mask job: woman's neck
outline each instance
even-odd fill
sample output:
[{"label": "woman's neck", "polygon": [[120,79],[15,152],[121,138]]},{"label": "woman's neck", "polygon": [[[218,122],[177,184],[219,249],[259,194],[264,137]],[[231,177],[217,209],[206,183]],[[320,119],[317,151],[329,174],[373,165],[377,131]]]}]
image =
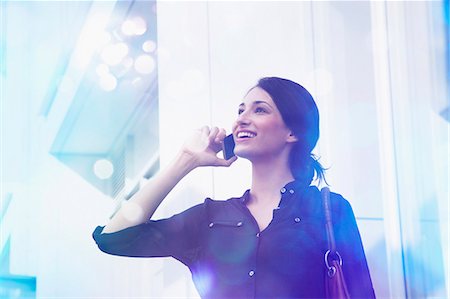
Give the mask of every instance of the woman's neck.
[{"label": "woman's neck", "polygon": [[293,176],[286,158],[279,157],[275,157],[272,159],[265,159],[262,161],[252,162],[252,184],[250,192],[251,200],[254,203],[260,203],[267,204],[273,201],[279,201],[280,197],[280,189],[288,183],[294,180]]}]

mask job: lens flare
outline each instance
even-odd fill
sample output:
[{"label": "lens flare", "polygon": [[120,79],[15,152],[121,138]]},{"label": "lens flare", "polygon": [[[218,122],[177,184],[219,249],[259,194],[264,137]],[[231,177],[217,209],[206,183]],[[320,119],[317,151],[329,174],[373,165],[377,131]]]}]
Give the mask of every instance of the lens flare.
[{"label": "lens flare", "polygon": [[134,66],[136,71],[141,74],[149,74],[153,72],[155,68],[156,64],[154,59],[151,56],[147,55],[140,55],[135,61],[135,62]]},{"label": "lens flare", "polygon": [[114,171],[114,167],[110,160],[104,159],[98,159],[94,164],[93,169],[94,173],[98,178],[102,180],[109,179],[112,175]]}]

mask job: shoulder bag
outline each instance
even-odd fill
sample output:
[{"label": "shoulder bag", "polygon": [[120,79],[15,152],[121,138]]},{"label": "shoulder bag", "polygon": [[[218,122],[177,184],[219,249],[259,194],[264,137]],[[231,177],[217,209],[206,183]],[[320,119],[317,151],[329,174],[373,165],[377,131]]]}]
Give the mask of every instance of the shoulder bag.
[{"label": "shoulder bag", "polygon": [[342,265],[343,261],[341,256],[337,250],[334,236],[330,203],[330,191],[328,187],[321,188],[322,201],[324,210],[328,243],[328,249],[326,252],[324,257],[327,270],[325,276],[325,289],[327,298],[340,299],[348,299],[350,298],[342,269]]}]

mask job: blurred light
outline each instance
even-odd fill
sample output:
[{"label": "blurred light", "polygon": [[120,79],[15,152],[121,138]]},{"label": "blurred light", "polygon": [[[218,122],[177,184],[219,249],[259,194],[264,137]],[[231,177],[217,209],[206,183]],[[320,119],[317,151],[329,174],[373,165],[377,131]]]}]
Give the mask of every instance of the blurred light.
[{"label": "blurred light", "polygon": [[147,26],[145,20],[140,17],[135,17],[135,18],[127,20],[122,24],[121,29],[122,33],[129,36],[134,35],[140,35],[144,34],[147,30]]},{"label": "blurred light", "polygon": [[155,68],[155,62],[153,58],[151,56],[147,55],[140,55],[135,61],[134,66],[135,70],[139,73],[144,74],[150,74]]},{"label": "blurred light", "polygon": [[135,35],[143,35],[147,30],[147,25],[144,19],[140,17],[136,17],[134,20],[135,24]]},{"label": "blurred light", "polygon": [[97,12],[93,14],[92,14],[89,19],[85,24],[85,28],[95,29],[99,28],[103,28],[108,22],[109,20],[109,15],[105,13],[101,12]]},{"label": "blurred light", "polygon": [[139,86],[142,82],[142,78],[140,77],[136,77],[136,78],[132,80],[131,84],[135,86]]},{"label": "blurred light", "polygon": [[103,32],[99,32],[97,37],[98,39],[97,43],[99,44],[97,45],[103,46],[111,42],[112,38],[110,33],[105,31],[101,31]]},{"label": "blurred light", "polygon": [[95,163],[93,167],[94,174],[99,178],[103,180],[111,177],[114,171],[114,169],[113,165],[109,160],[105,159],[100,159],[95,162]]},{"label": "blurred light", "polygon": [[213,275],[211,270],[206,267],[202,267],[196,274],[196,286],[198,286],[198,288],[199,292],[204,293],[210,292],[212,287],[213,287]]},{"label": "blurred light", "polygon": [[133,59],[131,57],[127,57],[123,59],[122,64],[127,68],[129,68],[133,66]]},{"label": "blurred light", "polygon": [[102,76],[106,74],[109,74],[109,69],[108,65],[104,64],[100,64],[96,67],[96,71],[97,75]]},{"label": "blurred light", "polygon": [[113,66],[119,64],[128,53],[129,49],[127,45],[124,43],[118,43],[116,44],[111,44],[105,47],[102,52],[101,55],[102,60],[109,65]]},{"label": "blurred light", "polygon": [[94,51],[109,41],[106,41],[112,37],[103,30],[109,20],[109,16],[105,14],[101,13],[94,13],[85,24],[78,40],[76,48],[73,53],[75,66],[83,70],[89,63],[91,58]]},{"label": "blurred light", "polygon": [[156,47],[156,43],[155,42],[151,40],[148,40],[143,43],[142,48],[145,52],[150,53],[154,51],[155,51]]},{"label": "blurred light", "polygon": [[122,215],[128,220],[132,222],[138,221],[144,218],[144,213],[142,207],[135,203],[127,201],[123,201],[121,205],[122,209],[121,210],[123,214]]},{"label": "blurred light", "polygon": [[99,83],[101,88],[106,91],[110,91],[114,90],[117,86],[117,81],[116,77],[109,73],[105,73],[105,74],[100,75]]},{"label": "blurred light", "polygon": [[135,26],[133,21],[131,20],[128,20],[124,21],[121,27],[122,33],[126,35],[133,35],[134,33]]}]

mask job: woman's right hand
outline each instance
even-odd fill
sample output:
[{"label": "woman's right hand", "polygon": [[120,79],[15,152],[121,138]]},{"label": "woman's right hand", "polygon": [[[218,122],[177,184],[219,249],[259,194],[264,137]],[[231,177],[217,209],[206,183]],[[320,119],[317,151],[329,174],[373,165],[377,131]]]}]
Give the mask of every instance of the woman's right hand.
[{"label": "woman's right hand", "polygon": [[220,129],[216,127],[209,128],[207,125],[195,131],[195,132],[187,139],[182,148],[181,152],[189,157],[195,167],[206,166],[223,166],[227,167],[237,160],[237,156],[227,160],[218,157],[216,154],[222,150],[222,146],[226,133],[224,129]]}]

